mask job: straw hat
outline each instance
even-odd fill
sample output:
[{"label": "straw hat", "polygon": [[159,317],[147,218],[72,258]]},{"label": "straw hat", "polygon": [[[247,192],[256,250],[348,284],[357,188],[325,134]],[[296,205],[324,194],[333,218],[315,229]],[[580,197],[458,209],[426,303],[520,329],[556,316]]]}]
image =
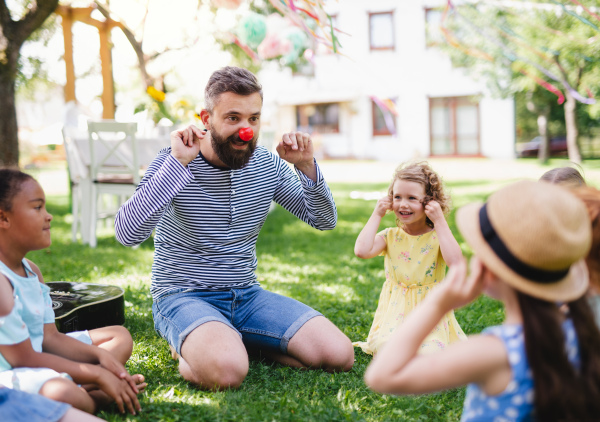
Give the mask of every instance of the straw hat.
[{"label": "straw hat", "polygon": [[472,203],[458,210],[456,220],[460,231],[479,259],[498,277],[516,289],[537,298],[549,301],[572,301],[582,296],[588,289],[588,274],[584,259],[591,245],[591,229],[588,214],[584,204],[562,187],[543,182],[521,181],[503,188],[491,195],[486,204]]}]

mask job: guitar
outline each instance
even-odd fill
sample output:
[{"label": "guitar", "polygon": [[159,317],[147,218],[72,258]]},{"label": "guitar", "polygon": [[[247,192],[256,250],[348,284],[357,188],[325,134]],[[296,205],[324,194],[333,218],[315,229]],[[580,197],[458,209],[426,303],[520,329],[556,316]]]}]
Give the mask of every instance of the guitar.
[{"label": "guitar", "polygon": [[122,288],[116,286],[88,283],[58,281],[46,283],[50,289],[50,294],[55,315],[55,322],[59,331],[63,333],[98,328],[110,325],[122,325],[124,321],[124,292]]}]

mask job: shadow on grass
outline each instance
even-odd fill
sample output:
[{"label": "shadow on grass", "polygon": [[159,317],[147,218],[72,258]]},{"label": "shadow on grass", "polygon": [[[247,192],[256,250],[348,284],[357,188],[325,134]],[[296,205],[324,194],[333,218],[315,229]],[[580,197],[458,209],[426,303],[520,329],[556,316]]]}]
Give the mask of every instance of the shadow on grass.
[{"label": "shadow on grass", "polygon": [[[101,229],[98,248],[94,249],[71,242],[70,210],[67,197],[50,197],[48,207],[55,217],[53,224],[53,245],[46,250],[32,252],[28,257],[38,264],[48,280],[86,281],[120,285],[125,289],[126,311],[126,326],[132,334],[135,344],[132,356],[126,367],[132,373],[143,373],[150,385],[140,399],[145,412],[137,416],[120,416],[113,406],[98,415],[110,421],[234,421],[241,420],[264,421],[370,421],[393,420],[454,421],[460,418],[465,389],[458,389],[435,395],[396,397],[375,394],[365,386],[362,377],[371,357],[356,349],[356,363],[351,372],[331,374],[320,371],[301,371],[262,361],[252,360],[247,378],[239,389],[219,392],[201,391],[183,380],[164,340],[155,333],[151,314],[150,275],[153,253],[152,240],[148,240],[137,249],[123,247],[115,239],[111,229]],[[260,234],[257,246],[258,265],[257,276],[264,287],[307,303],[329,318],[353,340],[362,340],[367,336],[384,279],[383,257],[362,260],[354,256],[353,249],[356,238],[371,214],[376,202],[350,198],[350,191],[385,191],[388,184],[362,185],[332,185],[339,214],[338,225],[334,231],[320,232],[311,228],[280,207],[270,214]],[[503,311],[498,303],[489,299],[482,298],[457,312],[457,318],[467,333],[474,333],[501,320]],[[393,216],[388,215],[380,227],[394,226]],[[475,191],[467,199],[483,199],[484,194]],[[448,220],[453,233],[457,233],[452,213]]]}]

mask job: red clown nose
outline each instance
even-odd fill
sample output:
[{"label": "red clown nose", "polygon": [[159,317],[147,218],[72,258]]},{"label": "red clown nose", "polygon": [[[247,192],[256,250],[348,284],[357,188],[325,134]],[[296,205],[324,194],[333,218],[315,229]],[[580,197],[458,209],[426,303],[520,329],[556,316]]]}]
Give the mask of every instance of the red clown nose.
[{"label": "red clown nose", "polygon": [[251,127],[247,127],[245,128],[241,128],[238,133],[241,140],[246,142],[250,141],[253,137],[254,136],[253,131]]}]

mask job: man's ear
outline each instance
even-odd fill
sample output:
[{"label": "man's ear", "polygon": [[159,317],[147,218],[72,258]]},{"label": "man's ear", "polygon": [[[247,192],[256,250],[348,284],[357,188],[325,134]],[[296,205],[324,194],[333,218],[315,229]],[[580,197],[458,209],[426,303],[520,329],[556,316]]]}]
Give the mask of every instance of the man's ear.
[{"label": "man's ear", "polygon": [[6,228],[10,227],[10,222],[8,214],[5,210],[1,209],[0,210],[0,228]]},{"label": "man's ear", "polygon": [[201,113],[200,111],[200,116],[203,124],[206,129],[209,130],[210,130],[210,121],[209,123],[210,118],[210,114],[206,109],[202,109]]}]

